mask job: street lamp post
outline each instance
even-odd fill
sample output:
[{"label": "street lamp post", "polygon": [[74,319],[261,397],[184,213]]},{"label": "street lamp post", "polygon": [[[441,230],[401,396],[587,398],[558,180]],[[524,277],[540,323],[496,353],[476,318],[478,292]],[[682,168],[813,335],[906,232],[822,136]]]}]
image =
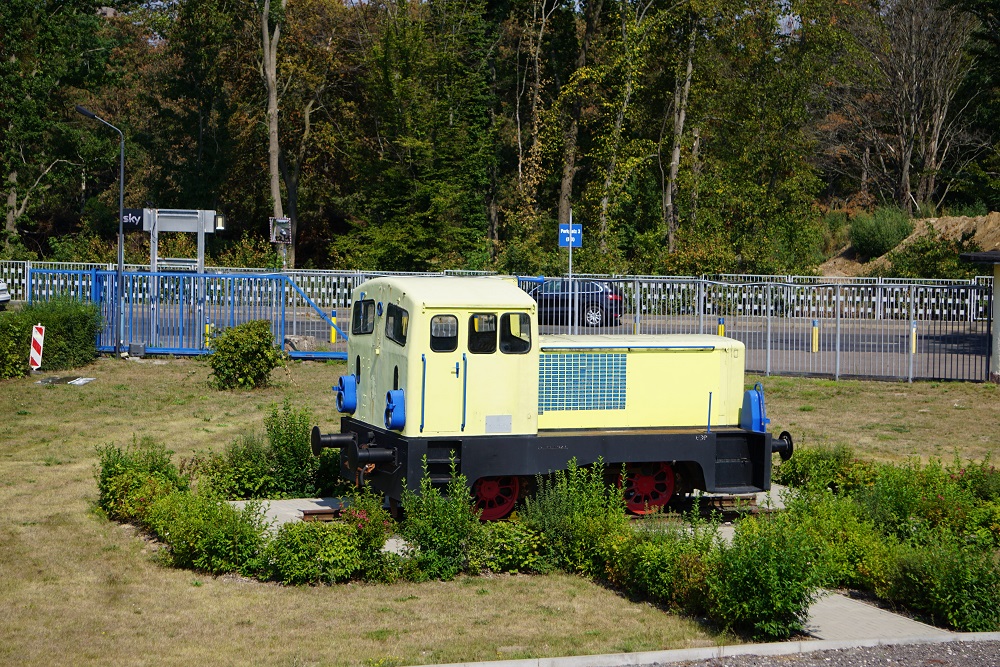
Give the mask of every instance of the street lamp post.
[{"label": "street lamp post", "polygon": [[96,120],[116,131],[120,137],[119,203],[118,228],[118,259],[116,275],[116,292],[114,317],[115,321],[115,349],[116,357],[120,358],[123,335],[122,318],[122,299],[124,264],[123,257],[124,175],[124,135],[120,129],[101,118],[91,111],[80,105],[76,105],[75,110],[83,116]]}]

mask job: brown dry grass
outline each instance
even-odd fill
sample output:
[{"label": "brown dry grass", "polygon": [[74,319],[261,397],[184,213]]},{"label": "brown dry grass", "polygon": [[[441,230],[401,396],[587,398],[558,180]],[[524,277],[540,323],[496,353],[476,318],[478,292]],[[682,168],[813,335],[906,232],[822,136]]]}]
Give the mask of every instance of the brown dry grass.
[{"label": "brown dry grass", "polygon": [[981,460],[990,454],[995,462],[1000,439],[1000,390],[995,385],[951,382],[932,382],[898,383],[778,377],[751,379],[761,381],[765,387],[768,415],[772,419],[771,428],[776,433],[786,429],[794,436],[796,447],[848,445],[862,458],[887,461],[900,461],[917,457],[924,461],[932,457],[949,461],[957,454],[963,459]]},{"label": "brown dry grass", "polygon": [[299,363],[275,372],[276,387],[256,392],[216,392],[207,386],[208,367],[194,360],[127,362],[104,359],[74,374],[98,378],[87,386],[39,386],[30,379],[0,382],[0,648],[0,664],[37,665],[66,664],[134,665],[159,664],[364,665],[368,667],[649,650],[714,644],[716,639],[691,621],[668,615],[649,605],[636,604],[583,579],[566,575],[474,577],[446,583],[288,588],[229,577],[211,577],[161,566],[153,549],[129,529],[106,521],[93,510],[97,492],[94,480],[95,446],[107,443],[128,444],[135,438],[152,435],[180,455],[222,446],[247,429],[260,429],[269,406],[287,397],[296,405],[309,405],[322,425],[336,422],[335,400],[329,387],[342,369],[328,364]]}]

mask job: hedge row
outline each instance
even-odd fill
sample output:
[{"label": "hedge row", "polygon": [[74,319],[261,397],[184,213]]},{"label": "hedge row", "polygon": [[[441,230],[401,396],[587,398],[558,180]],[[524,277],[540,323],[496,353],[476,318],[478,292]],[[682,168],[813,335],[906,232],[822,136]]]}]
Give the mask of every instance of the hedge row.
[{"label": "hedge row", "polygon": [[68,299],[55,299],[51,301],[29,304],[20,309],[0,312],[0,379],[28,376],[30,369],[28,365],[32,326],[39,323],[45,326],[45,335],[41,371],[62,370],[84,366],[97,358],[96,340],[102,321],[99,309],[96,305]]}]

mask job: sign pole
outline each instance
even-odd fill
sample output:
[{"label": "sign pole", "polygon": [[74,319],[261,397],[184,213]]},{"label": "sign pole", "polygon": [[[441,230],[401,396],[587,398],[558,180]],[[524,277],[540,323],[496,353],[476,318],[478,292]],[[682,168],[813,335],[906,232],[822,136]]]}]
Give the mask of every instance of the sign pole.
[{"label": "sign pole", "polygon": [[569,217],[570,229],[569,256],[568,265],[568,280],[570,288],[571,300],[571,312],[570,333],[575,334],[576,332],[577,309],[576,294],[575,286],[573,282],[572,268],[573,248],[573,211],[571,206]]}]

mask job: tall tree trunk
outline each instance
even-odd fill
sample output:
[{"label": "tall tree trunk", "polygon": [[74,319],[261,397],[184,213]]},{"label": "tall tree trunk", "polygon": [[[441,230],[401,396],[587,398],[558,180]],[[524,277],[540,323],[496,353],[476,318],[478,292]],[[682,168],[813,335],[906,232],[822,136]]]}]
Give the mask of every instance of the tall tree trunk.
[{"label": "tall tree trunk", "polygon": [[[280,147],[278,129],[278,112],[277,51],[281,29],[280,22],[275,24],[272,31],[270,24],[270,10],[271,0],[264,0],[260,18],[262,38],[262,72],[267,94],[267,106],[266,117],[268,132],[268,160],[270,191],[273,207],[274,218],[285,218],[281,198]],[[295,223],[293,219],[291,231],[291,243],[289,249],[289,266],[294,269]],[[283,12],[287,5],[287,0],[281,0],[281,8]]]},{"label": "tall tree trunk", "polygon": [[18,174],[16,170],[12,170],[8,176],[9,187],[6,205],[5,226],[5,246],[8,250],[17,234],[15,223],[17,215],[16,213],[17,203],[17,180]]},{"label": "tall tree trunk", "polygon": [[700,159],[700,128],[696,127],[692,130],[693,142],[691,159],[692,163],[692,184],[691,201],[690,224],[693,228],[696,225],[697,219],[699,192],[699,186],[701,169],[702,165]]},{"label": "tall tree trunk", "polygon": [[[575,176],[578,170],[576,166],[579,122],[582,111],[582,102],[576,94],[570,109],[570,122],[564,134],[563,166],[559,200],[558,221],[561,225],[569,222]],[[599,30],[603,0],[592,0],[587,4],[585,17],[586,27],[575,62],[576,72],[581,70],[587,65],[587,55],[595,33]]]},{"label": "tall tree trunk", "polygon": [[668,235],[668,253],[674,253],[678,220],[675,203],[682,140],[690,90],[693,73],[693,60],[695,52],[698,22],[692,17],[691,30],[683,83],[679,78],[676,84],[673,102],[673,142],[667,182],[663,190],[662,214]]}]

